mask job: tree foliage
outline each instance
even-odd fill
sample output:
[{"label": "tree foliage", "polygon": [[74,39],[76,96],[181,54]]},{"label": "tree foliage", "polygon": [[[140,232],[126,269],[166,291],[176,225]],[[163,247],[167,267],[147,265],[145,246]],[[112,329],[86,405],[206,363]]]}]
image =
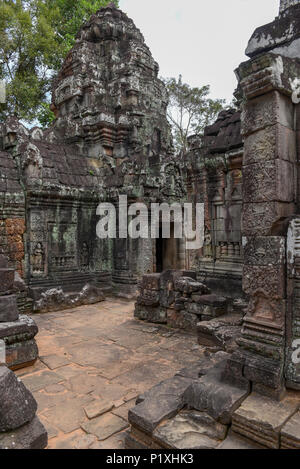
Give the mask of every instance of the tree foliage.
[{"label": "tree foliage", "polygon": [[168,118],[172,127],[175,146],[176,150],[186,152],[187,148],[188,137],[193,134],[199,135],[203,134],[204,128],[215,120],[218,114],[226,105],[225,100],[209,98],[210,88],[208,85],[200,88],[193,87],[183,82],[181,74],[178,79],[172,78],[163,80],[168,88],[169,95]]},{"label": "tree foliage", "polygon": [[[51,81],[53,77],[60,68],[66,55],[74,43],[76,34],[82,24],[94,13],[100,8],[106,5],[112,0],[0,0],[0,79],[5,79],[7,90],[7,104],[0,109],[0,117],[4,118],[9,114],[14,114],[19,118],[31,122],[38,116],[41,120],[42,125],[47,125],[53,117],[48,104],[50,97]],[[119,0],[115,0],[116,6]]]}]

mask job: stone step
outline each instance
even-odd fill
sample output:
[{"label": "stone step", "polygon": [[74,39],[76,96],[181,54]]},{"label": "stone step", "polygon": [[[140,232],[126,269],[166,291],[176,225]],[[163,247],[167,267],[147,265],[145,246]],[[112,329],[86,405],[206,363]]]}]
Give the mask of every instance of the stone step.
[{"label": "stone step", "polygon": [[284,398],[280,401],[276,401],[268,397],[255,393],[251,394],[234,413],[232,421],[232,427],[233,431],[257,443],[272,449],[280,449],[280,436],[282,430],[286,441],[293,425],[293,421],[285,430],[283,429],[286,423],[296,412],[300,406],[300,398],[298,394],[293,392],[288,392]]}]

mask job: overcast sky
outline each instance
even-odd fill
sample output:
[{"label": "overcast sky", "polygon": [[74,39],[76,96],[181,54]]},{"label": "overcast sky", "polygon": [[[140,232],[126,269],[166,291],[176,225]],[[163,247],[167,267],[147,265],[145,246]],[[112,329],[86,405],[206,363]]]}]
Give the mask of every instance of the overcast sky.
[{"label": "overcast sky", "polygon": [[247,60],[244,52],[251,35],[257,27],[273,21],[279,10],[279,0],[120,0],[120,8],[132,19],[143,34],[148,45],[155,59],[160,64],[160,76],[171,77],[182,74],[184,81],[194,86],[211,85],[211,96],[215,98],[224,98],[231,102],[233,92],[236,86],[236,79],[233,71],[242,61]]}]

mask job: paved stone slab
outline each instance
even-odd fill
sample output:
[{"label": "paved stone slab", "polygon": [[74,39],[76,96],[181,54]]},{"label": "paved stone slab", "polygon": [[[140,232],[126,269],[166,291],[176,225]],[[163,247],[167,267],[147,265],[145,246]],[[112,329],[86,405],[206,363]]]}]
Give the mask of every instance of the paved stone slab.
[{"label": "paved stone slab", "polygon": [[86,417],[84,412],[83,407],[89,400],[91,398],[86,397],[87,400],[78,399],[74,398],[75,399],[68,400],[48,410],[43,413],[44,417],[49,421],[49,423],[60,429],[63,433],[70,433],[80,428],[81,423],[85,420]]},{"label": "paved stone slab", "polygon": [[40,390],[52,384],[56,384],[62,381],[62,378],[58,375],[54,373],[52,373],[48,371],[44,371],[38,374],[33,374],[29,376],[26,376],[22,377],[22,381],[24,382],[25,386],[29,388],[32,392]]},{"label": "paved stone slab", "polygon": [[115,434],[120,432],[129,427],[128,423],[121,418],[117,416],[110,413],[111,414],[106,414],[98,418],[82,424],[81,427],[85,432],[95,435],[101,441],[105,440],[111,436]]},{"label": "paved stone slab", "polygon": [[63,367],[64,366],[70,364],[70,360],[65,356],[59,354],[55,354],[55,355],[44,356],[40,357],[40,359],[46,366],[52,370]]},{"label": "paved stone slab", "polygon": [[63,437],[62,438],[58,438],[50,442],[49,449],[64,450],[72,449],[73,450],[80,450],[89,449],[92,445],[96,443],[97,441],[96,437],[92,435],[88,435],[83,432],[83,430],[79,429],[71,434]]},{"label": "paved stone slab", "polygon": [[[39,415],[49,431],[49,448],[65,448],[70,449],[75,447],[101,449],[124,449],[124,430],[100,442],[97,437],[82,430],[80,425],[89,422],[85,409],[94,401],[114,404],[111,414],[122,422],[121,429],[128,418],[128,411],[134,407],[137,396],[163,380],[169,379],[182,367],[199,360],[202,355],[201,349],[195,350],[196,338],[186,334],[171,332],[163,326],[154,328],[133,319],[133,303],[111,300],[98,305],[81,307],[72,311],[72,313],[64,312],[49,313],[45,315],[35,315],[35,319],[39,327],[38,342],[40,354],[48,366],[40,361],[28,370],[18,372],[24,381],[33,391],[38,404]],[[135,335],[134,346],[130,348],[130,340]],[[91,423],[108,414],[94,417]],[[70,364],[63,364],[65,358],[70,360]]]},{"label": "paved stone slab", "polygon": [[107,402],[99,400],[95,400],[85,406],[84,409],[87,416],[90,420],[102,415],[110,411],[114,406],[115,405],[111,402]]}]

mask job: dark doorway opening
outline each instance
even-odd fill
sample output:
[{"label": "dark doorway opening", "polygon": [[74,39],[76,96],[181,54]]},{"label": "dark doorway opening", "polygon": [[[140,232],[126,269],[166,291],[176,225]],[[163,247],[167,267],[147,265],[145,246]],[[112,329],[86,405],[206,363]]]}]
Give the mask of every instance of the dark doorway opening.
[{"label": "dark doorway opening", "polygon": [[159,237],[156,241],[156,272],[160,273],[166,270],[173,269],[180,269],[179,250],[179,246],[180,240],[174,238],[174,223],[171,223],[170,230],[170,238],[166,239],[162,237],[162,226],[160,223],[159,233]]}]

